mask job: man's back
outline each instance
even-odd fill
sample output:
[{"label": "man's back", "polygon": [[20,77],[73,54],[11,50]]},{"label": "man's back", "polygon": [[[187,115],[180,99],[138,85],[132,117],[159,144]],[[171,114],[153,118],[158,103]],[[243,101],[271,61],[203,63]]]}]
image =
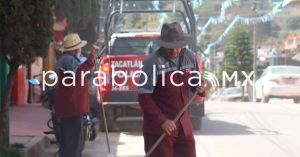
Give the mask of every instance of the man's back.
[{"label": "man's back", "polygon": [[[81,115],[85,113],[89,112],[89,97],[88,93],[89,89],[88,80],[86,77],[82,78],[82,73],[87,71],[93,68],[94,64],[94,57],[92,54],[84,63],[80,64],[80,60],[74,56],[67,54],[65,54],[58,60],[56,68],[56,72],[58,76],[58,81],[57,88],[54,94],[54,106],[55,114],[59,117],[65,117],[77,115]],[[69,74],[73,72],[75,74]],[[81,79],[83,81],[83,85],[82,83]]]}]

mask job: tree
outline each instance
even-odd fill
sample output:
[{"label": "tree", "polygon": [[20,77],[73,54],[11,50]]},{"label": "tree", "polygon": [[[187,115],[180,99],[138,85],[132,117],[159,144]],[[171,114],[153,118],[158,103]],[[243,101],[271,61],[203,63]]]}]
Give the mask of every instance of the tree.
[{"label": "tree", "polygon": [[290,17],[287,21],[287,24],[288,28],[292,30],[296,30],[300,28],[300,18],[299,20],[300,17],[298,16],[292,16],[294,17]]},{"label": "tree", "polygon": [[1,103],[0,114],[0,148],[7,147],[9,143],[9,132],[8,128],[9,124],[8,117],[8,109],[10,101],[12,89],[13,81],[12,81],[20,65],[26,65],[30,64],[35,57],[39,56],[43,57],[47,55],[48,46],[51,40],[52,34],[51,0],[11,0],[9,1],[0,1],[0,57],[4,58],[9,66],[9,70],[7,78],[7,84],[4,98]]},{"label": "tree", "polygon": [[54,11],[58,21],[59,21],[66,18],[68,24],[66,30],[67,33],[77,33],[79,34],[81,38],[88,41],[88,46],[85,48],[89,49],[90,47],[95,41],[99,36],[99,28],[100,6],[100,0],[55,0],[55,11]]},{"label": "tree", "polygon": [[238,77],[239,81],[243,80],[244,78],[243,74],[239,71],[244,71],[248,73],[253,69],[253,55],[251,46],[250,37],[249,33],[246,31],[245,27],[240,26],[236,28],[236,29],[232,34],[230,38],[229,44],[230,45],[225,48],[224,57],[224,63],[223,61],[221,71],[226,71],[228,75],[232,75],[235,71],[238,71]]}]

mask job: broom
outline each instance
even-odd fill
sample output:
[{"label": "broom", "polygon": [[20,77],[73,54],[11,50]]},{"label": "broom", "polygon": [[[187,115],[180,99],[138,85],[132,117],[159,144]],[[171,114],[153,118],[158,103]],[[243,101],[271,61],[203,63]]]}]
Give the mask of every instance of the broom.
[{"label": "broom", "polygon": [[111,154],[111,149],[109,139],[108,132],[107,123],[105,111],[104,109],[105,109],[103,104],[101,104],[102,110],[103,119],[105,128],[106,139],[108,150],[108,152],[107,157],[114,157],[112,153]]},{"label": "broom", "polygon": [[[108,152],[107,157],[114,157],[112,153],[111,154],[111,149],[109,139],[108,130],[106,116],[105,112],[105,108],[103,104],[100,104],[102,109],[102,113],[104,124],[106,137],[106,141],[108,149]],[[97,45],[93,45],[93,47],[97,52],[98,50],[97,55],[96,60],[97,58],[97,60],[101,58],[104,53],[105,49],[104,47],[101,51],[100,49]],[[96,70],[99,66],[100,62],[99,62],[95,64],[95,68]]]},{"label": "broom", "polygon": [[[175,124],[180,118],[183,114],[188,108],[195,98],[197,96],[198,92],[195,92],[194,94],[189,101],[181,110],[177,115],[173,121],[174,121]],[[145,157],[149,157],[150,155],[156,148],[161,142],[165,137],[166,136],[166,132],[164,132],[159,138],[152,146],[148,152],[146,153]]]}]

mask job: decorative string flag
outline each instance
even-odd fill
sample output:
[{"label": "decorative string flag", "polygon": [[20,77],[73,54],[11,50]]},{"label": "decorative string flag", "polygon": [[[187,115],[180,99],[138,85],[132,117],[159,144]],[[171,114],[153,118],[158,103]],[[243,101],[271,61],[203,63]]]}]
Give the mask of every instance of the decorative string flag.
[{"label": "decorative string flag", "polygon": [[285,6],[288,4],[286,4],[283,6],[283,2],[287,0],[282,0],[284,1],[278,2],[276,4],[273,8],[271,12],[265,15],[257,17],[248,18],[237,15],[234,19],[221,35],[219,37],[217,40],[209,44],[204,52],[205,54],[209,54],[212,48],[224,41],[225,36],[229,33],[230,30],[234,28],[234,26],[238,23],[246,25],[253,25],[255,24],[268,22],[272,20],[273,16],[273,15],[277,14],[281,12],[281,8]]},{"label": "decorative string flag", "polygon": [[201,38],[201,37],[207,34],[207,30],[210,25],[214,25],[223,23],[225,21],[226,17],[226,12],[228,8],[232,6],[234,2],[239,1],[237,0],[227,0],[223,2],[222,1],[221,12],[219,17],[211,17],[206,23],[201,30],[201,32],[197,39],[197,40],[200,44]]},{"label": "decorative string flag", "polygon": [[300,2],[300,0],[284,0],[282,6],[283,7],[284,7],[290,3],[295,1],[296,3],[296,1]]},{"label": "decorative string flag", "polygon": [[203,2],[203,0],[196,0],[192,1],[192,3],[194,8],[198,8],[198,7],[202,6]]}]

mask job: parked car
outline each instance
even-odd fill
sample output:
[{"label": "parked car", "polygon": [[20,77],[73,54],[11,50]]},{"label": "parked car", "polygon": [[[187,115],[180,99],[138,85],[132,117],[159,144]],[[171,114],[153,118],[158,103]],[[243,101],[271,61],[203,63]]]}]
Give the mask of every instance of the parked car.
[{"label": "parked car", "polygon": [[285,66],[281,65],[279,66],[270,66],[265,69],[260,78],[256,81],[255,85],[256,89],[256,96],[257,100],[260,100],[264,102],[268,102],[272,98],[288,98],[293,99],[295,103],[299,103],[300,101],[300,67],[298,66]]},{"label": "parked car", "polygon": [[225,88],[212,94],[211,99],[211,100],[218,101],[247,101],[248,99],[248,94],[244,92],[243,94],[242,91],[243,91],[241,87],[228,87],[230,88]]}]

